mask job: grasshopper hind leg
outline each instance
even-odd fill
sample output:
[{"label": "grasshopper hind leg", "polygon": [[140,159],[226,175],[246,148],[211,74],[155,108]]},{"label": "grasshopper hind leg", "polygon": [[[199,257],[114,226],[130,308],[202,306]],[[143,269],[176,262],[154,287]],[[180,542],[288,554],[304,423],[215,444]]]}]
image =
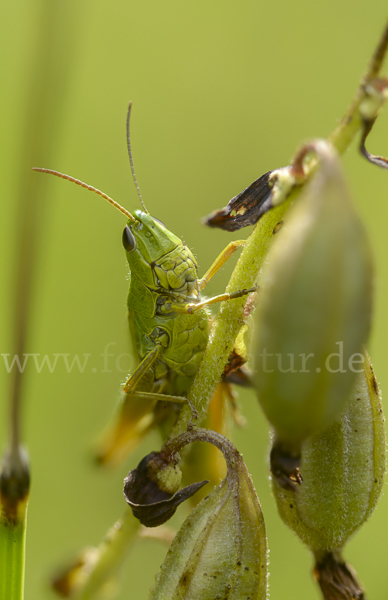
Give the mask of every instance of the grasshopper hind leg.
[{"label": "grasshopper hind leg", "polygon": [[188,404],[192,414],[192,419],[188,425],[188,429],[192,427],[192,421],[198,419],[198,414],[194,406],[188,397],[170,395],[161,393],[136,391],[134,395],[138,398],[151,399],[155,401],[169,402],[177,404]]},{"label": "grasshopper hind leg", "polygon": [[[198,417],[196,410],[188,398],[180,396],[172,395],[154,391],[145,391],[137,389],[139,384],[152,365],[155,363],[162,351],[162,345],[156,345],[154,349],[145,356],[135,371],[128,379],[123,388],[124,392],[131,396],[131,395],[148,400],[170,402],[179,404],[188,403],[191,410],[193,419],[197,419]],[[162,383],[158,385],[162,388]],[[155,387],[157,386],[157,382],[155,382]]]},{"label": "grasshopper hind leg", "polygon": [[161,380],[156,381],[149,377],[150,369],[157,359],[161,351],[161,347],[156,345],[154,349],[146,355],[137,368],[124,385],[123,392],[118,412],[114,420],[102,435],[98,443],[96,459],[99,464],[115,464],[134,450],[147,432],[162,421],[164,416],[162,411],[154,411],[157,402],[167,402],[177,404],[184,404],[188,403],[192,414],[192,419],[188,426],[192,428],[192,421],[198,418],[197,412],[191,402],[185,397],[162,393],[166,383]]}]

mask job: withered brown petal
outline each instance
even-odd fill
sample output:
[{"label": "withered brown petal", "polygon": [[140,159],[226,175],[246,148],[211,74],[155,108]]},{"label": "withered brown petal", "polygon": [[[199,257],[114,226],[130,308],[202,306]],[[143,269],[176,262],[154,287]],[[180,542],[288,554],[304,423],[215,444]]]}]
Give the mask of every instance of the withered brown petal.
[{"label": "withered brown petal", "polygon": [[127,502],[131,507],[134,515],[145,527],[156,527],[164,523],[172,517],[179,505],[193,495],[209,481],[207,480],[189,485],[175,493],[171,498],[148,504],[137,504],[131,500],[130,473],[125,480],[124,493]]},{"label": "withered brown petal", "polygon": [[314,574],[322,590],[325,600],[365,600],[364,593],[356,579],[354,572],[344,561],[336,559],[332,553],[328,553],[323,559],[316,564],[314,570]]},{"label": "withered brown petal", "polygon": [[228,383],[239,385],[243,387],[252,387],[252,380],[250,371],[244,366],[247,361],[247,358],[242,356],[234,349],[230,355],[228,363],[225,367],[224,372],[222,376],[222,380]]},{"label": "withered brown petal", "polygon": [[203,223],[211,227],[216,227],[231,232],[256,223],[266,212],[272,208],[272,199],[271,197],[272,187],[269,182],[270,176],[273,171],[269,171],[256,180],[242,192],[231,199],[225,208],[215,211],[203,219]]},{"label": "withered brown petal", "polygon": [[275,439],[270,454],[270,466],[272,475],[280,486],[285,489],[296,491],[297,485],[301,485],[303,479],[300,473],[300,469],[301,457],[300,452],[288,447],[279,440]]},{"label": "withered brown petal", "polygon": [[365,142],[373,126],[375,119],[365,122],[363,132],[361,137],[359,149],[361,153],[368,161],[377,166],[384,169],[388,169],[388,159],[381,156],[371,154],[367,151],[365,146]]},{"label": "withered brown petal", "polygon": [[223,373],[222,380],[226,383],[237,385],[241,387],[249,388],[253,386],[252,374],[246,367],[242,366],[227,373]]}]

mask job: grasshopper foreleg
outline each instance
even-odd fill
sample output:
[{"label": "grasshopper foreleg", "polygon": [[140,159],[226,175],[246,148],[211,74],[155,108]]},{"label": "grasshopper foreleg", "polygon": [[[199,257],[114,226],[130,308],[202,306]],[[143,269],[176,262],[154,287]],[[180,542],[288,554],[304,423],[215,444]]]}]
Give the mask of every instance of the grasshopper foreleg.
[{"label": "grasshopper foreleg", "polygon": [[240,290],[230,294],[226,293],[209,298],[201,302],[190,304],[181,304],[167,303],[166,308],[170,311],[174,312],[187,314],[191,314],[203,308],[212,304],[220,302],[238,298],[253,292],[257,292],[258,287],[257,286],[248,289]]},{"label": "grasshopper foreleg", "polygon": [[[191,314],[209,305],[227,300],[235,299],[253,292],[257,291],[256,287],[247,289],[237,291],[231,294],[226,293],[209,298],[201,302],[188,304],[176,303],[166,303],[165,307],[166,311],[187,314]],[[229,243],[219,255],[202,278],[198,280],[198,286],[200,290],[204,289],[210,280],[239,247],[243,247],[247,240],[237,240]]]},{"label": "grasshopper foreleg", "polygon": [[225,263],[239,247],[243,247],[247,240],[237,240],[229,243],[219,255],[202,278],[198,280],[198,286],[200,290],[204,289],[210,280]]}]

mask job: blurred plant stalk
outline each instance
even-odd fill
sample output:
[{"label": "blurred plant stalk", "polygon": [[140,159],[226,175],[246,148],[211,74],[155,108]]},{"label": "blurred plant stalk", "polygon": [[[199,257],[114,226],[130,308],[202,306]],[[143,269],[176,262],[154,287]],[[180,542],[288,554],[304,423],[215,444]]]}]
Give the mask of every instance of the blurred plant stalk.
[{"label": "blurred plant stalk", "polygon": [[[25,353],[32,326],[33,290],[37,276],[38,248],[48,210],[44,206],[45,182],[33,177],[32,168],[34,163],[43,161],[52,155],[60,122],[60,112],[65,96],[62,90],[71,67],[70,57],[74,46],[74,36],[67,25],[75,26],[67,7],[49,0],[41,0],[36,8],[36,44],[27,58],[30,63],[29,80],[26,84],[26,100],[24,120],[24,135],[20,153],[19,173],[15,186],[15,200],[18,204],[18,217],[15,226],[16,235],[14,288],[12,296],[14,356],[21,356]],[[28,456],[21,443],[21,432],[22,400],[25,395],[25,374],[15,367],[11,375],[9,408],[8,444],[1,461],[0,478],[0,600],[21,600],[24,596],[24,577],[26,522],[30,483]]]},{"label": "blurred plant stalk", "polygon": [[62,597],[69,597],[79,600],[91,600],[102,593],[108,596],[113,594],[117,587],[120,569],[127,555],[132,548],[140,532],[140,522],[133,516],[129,506],[120,518],[108,532],[98,547],[87,548],[80,552],[71,564],[55,575],[52,581],[52,588]]}]

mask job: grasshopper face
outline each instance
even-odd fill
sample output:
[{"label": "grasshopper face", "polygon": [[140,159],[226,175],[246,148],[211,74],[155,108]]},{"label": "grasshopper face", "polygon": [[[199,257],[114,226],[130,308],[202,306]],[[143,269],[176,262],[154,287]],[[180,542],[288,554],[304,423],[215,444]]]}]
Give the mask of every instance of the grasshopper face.
[{"label": "grasshopper face", "polygon": [[135,221],[128,220],[127,225],[123,234],[123,243],[127,253],[127,259],[132,270],[139,256],[149,264],[153,263],[182,243],[180,239],[172,233],[158,220],[146,213],[136,209],[134,214]]},{"label": "grasshopper face", "polygon": [[127,254],[127,258],[132,276],[138,277],[144,285],[151,289],[155,289],[155,283],[154,268],[156,264],[159,264],[162,258],[176,249],[183,246],[182,241],[157,220],[152,217],[148,214],[137,209],[134,214],[135,221],[128,220],[127,225],[123,233],[123,244]]}]

